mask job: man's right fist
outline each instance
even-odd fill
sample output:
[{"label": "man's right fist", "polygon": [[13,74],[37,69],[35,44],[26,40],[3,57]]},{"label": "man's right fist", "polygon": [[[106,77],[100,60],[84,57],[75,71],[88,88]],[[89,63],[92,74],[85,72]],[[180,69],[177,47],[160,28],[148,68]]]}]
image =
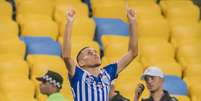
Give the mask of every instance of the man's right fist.
[{"label": "man's right fist", "polygon": [[67,20],[71,22],[74,20],[75,16],[75,11],[72,9],[68,9],[67,12]]}]

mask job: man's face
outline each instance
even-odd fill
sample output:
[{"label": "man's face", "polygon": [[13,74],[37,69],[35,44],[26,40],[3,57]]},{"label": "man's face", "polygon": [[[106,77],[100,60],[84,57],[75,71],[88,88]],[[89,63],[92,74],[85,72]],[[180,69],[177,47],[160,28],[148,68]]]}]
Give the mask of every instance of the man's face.
[{"label": "man's face", "polygon": [[81,52],[78,58],[78,63],[79,61],[80,66],[93,67],[95,67],[100,66],[101,62],[100,56],[99,55],[95,49],[93,48],[89,48],[91,47],[87,48],[81,51]]},{"label": "man's face", "polygon": [[163,83],[163,79],[158,76],[147,76],[149,75],[145,76],[145,79],[146,85],[150,92],[154,92],[162,88]]},{"label": "man's face", "polygon": [[51,93],[50,90],[51,92],[51,87],[53,87],[53,85],[48,82],[44,81],[40,84],[40,92],[43,94],[50,94]]}]

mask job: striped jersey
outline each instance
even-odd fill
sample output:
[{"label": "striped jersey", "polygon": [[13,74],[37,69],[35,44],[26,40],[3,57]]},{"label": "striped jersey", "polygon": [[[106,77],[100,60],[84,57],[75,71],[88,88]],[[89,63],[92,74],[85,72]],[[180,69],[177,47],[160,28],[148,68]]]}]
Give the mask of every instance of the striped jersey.
[{"label": "striped jersey", "polygon": [[98,76],[94,76],[89,73],[83,69],[79,67],[76,67],[75,70],[75,74],[73,77],[69,78],[73,94],[74,98],[74,101],[109,101],[109,93],[112,80],[114,80],[116,76],[117,72],[117,64],[115,63],[116,64],[111,64],[103,68]]}]

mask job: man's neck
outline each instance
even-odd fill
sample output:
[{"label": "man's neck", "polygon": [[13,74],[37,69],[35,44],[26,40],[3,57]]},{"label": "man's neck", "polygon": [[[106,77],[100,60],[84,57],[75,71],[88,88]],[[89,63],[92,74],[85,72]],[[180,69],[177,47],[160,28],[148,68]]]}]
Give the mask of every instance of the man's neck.
[{"label": "man's neck", "polygon": [[99,67],[95,67],[91,68],[87,67],[88,68],[85,67],[84,69],[91,74],[95,76],[98,76],[100,74],[100,70]]},{"label": "man's neck", "polygon": [[163,96],[164,94],[163,89],[161,89],[157,91],[152,93],[151,95],[154,101],[160,101],[160,100]]}]

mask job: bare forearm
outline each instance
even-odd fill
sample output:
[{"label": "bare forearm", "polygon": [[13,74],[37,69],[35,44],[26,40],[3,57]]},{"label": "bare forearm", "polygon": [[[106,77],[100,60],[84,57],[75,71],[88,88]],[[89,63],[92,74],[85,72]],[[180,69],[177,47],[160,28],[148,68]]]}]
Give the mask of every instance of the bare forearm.
[{"label": "bare forearm", "polygon": [[130,35],[129,46],[129,51],[132,51],[133,55],[136,56],[138,52],[138,40],[136,35],[137,31],[137,27],[136,22],[130,22],[129,25],[130,34],[128,35]]},{"label": "bare forearm", "polygon": [[63,45],[63,57],[67,58],[71,58],[71,39],[72,27],[72,23],[71,22],[67,22],[64,34]]}]

